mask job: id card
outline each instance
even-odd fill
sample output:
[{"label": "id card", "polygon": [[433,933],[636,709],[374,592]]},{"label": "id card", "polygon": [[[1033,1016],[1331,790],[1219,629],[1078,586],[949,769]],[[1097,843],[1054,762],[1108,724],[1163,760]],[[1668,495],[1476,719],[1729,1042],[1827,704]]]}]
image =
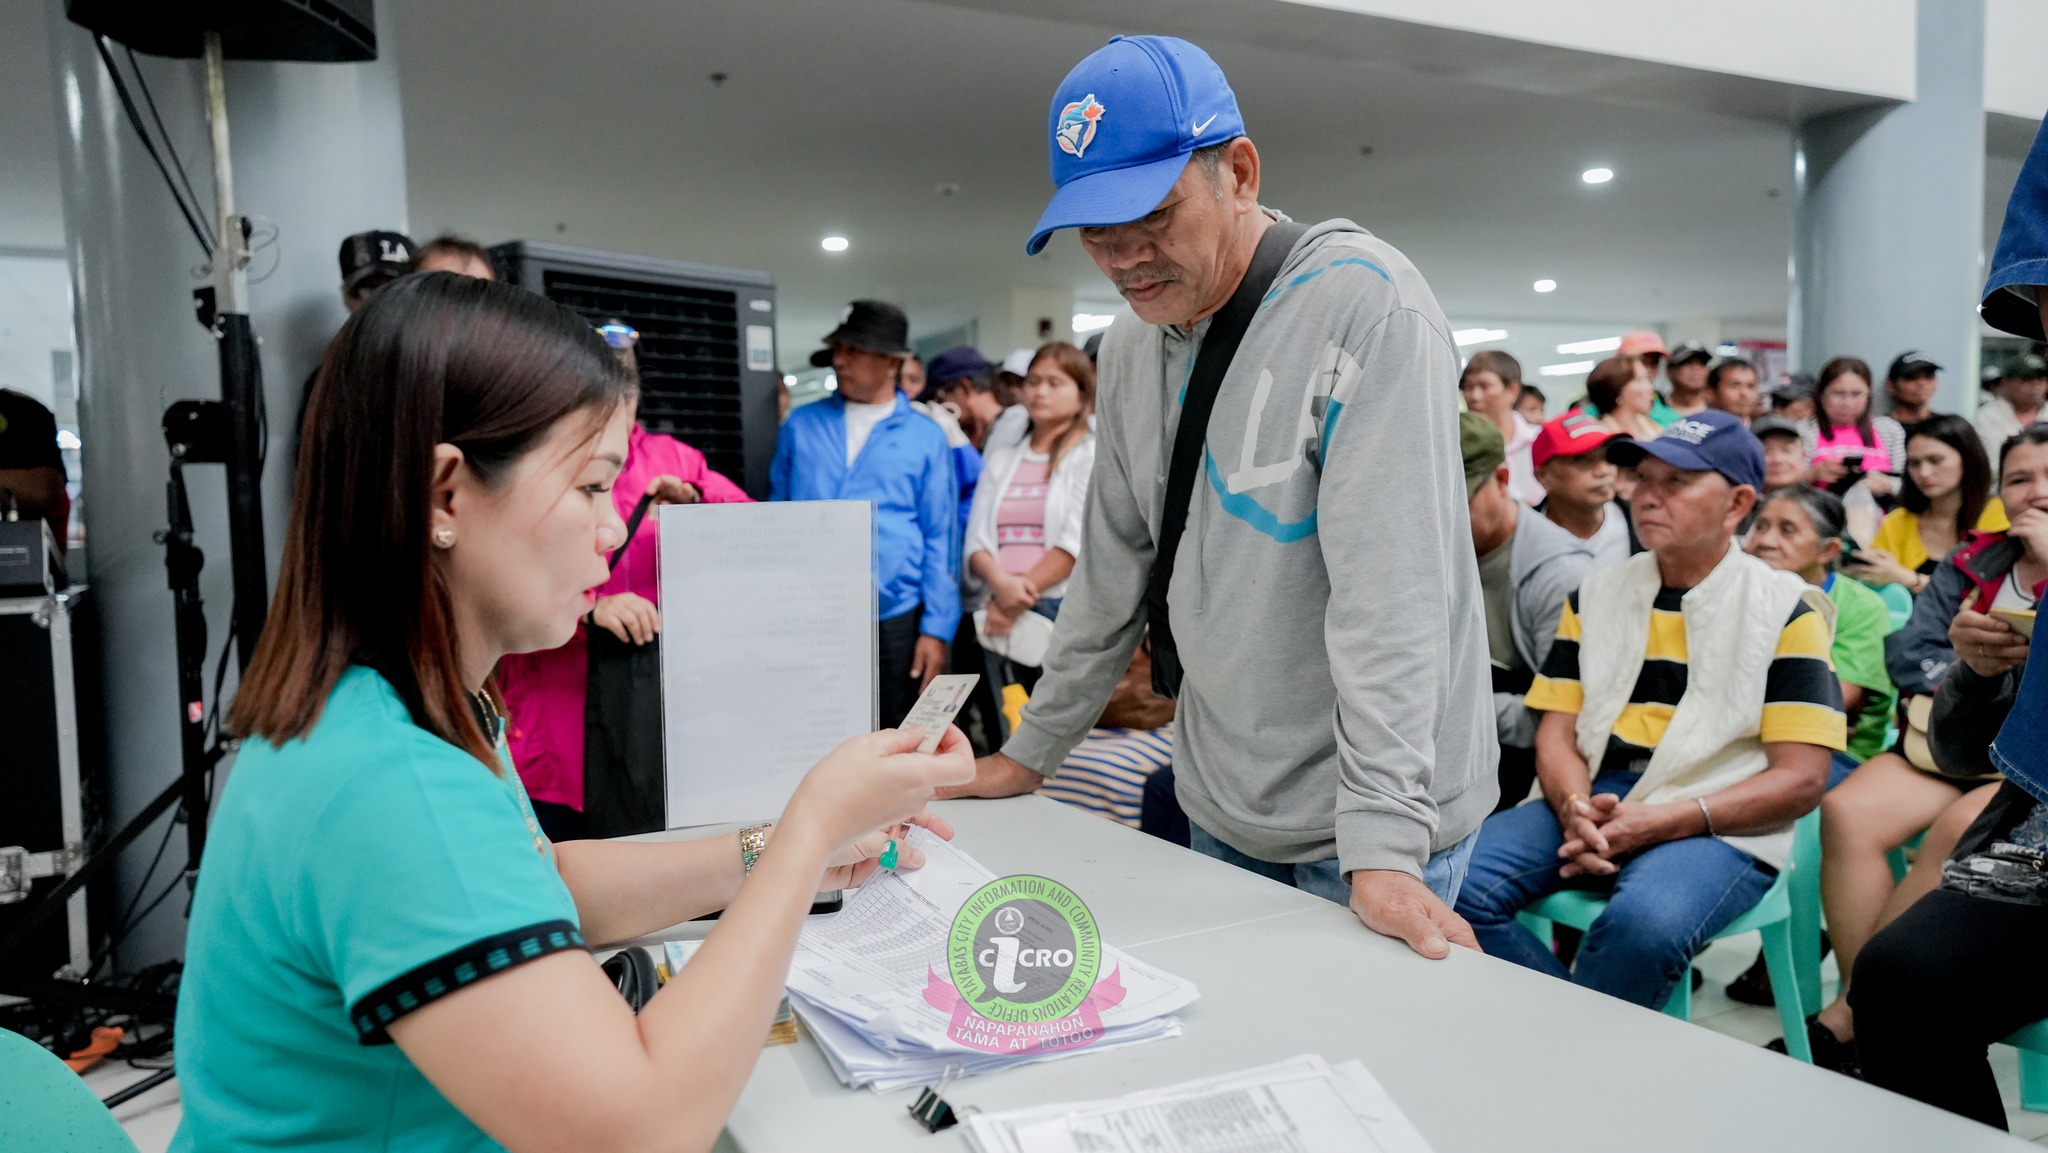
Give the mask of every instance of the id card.
[{"label": "id card", "polygon": [[966,702],[971,691],[980,678],[978,674],[939,675],[931,682],[906,716],[900,727],[919,726],[925,733],[916,751],[928,754],[935,751],[948,726]]}]

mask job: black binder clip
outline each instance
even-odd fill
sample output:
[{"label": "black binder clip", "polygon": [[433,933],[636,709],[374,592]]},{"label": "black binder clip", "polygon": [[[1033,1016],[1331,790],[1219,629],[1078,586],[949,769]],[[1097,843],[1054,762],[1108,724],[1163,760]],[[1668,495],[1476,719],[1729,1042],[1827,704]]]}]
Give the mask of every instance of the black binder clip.
[{"label": "black binder clip", "polygon": [[956,1125],[959,1119],[951,1105],[943,1099],[943,1094],[962,1068],[956,1064],[949,1064],[942,1072],[941,1079],[936,1087],[927,1086],[921,1090],[916,1100],[908,1109],[913,1118],[929,1132],[936,1133]]}]

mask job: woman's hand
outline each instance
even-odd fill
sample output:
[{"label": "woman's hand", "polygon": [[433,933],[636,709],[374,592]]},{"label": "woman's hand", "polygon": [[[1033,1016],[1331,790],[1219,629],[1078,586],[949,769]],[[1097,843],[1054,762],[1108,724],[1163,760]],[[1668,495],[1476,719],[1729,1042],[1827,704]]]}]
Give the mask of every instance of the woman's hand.
[{"label": "woman's hand", "polygon": [[1831,486],[1847,475],[1847,467],[1842,457],[1835,456],[1815,460],[1810,467],[1810,473],[1816,483],[1824,487]]},{"label": "woman's hand", "polygon": [[939,788],[971,781],[976,771],[970,743],[957,727],[950,726],[933,754],[915,752],[924,734],[917,729],[885,730],[848,739],[811,769],[801,781],[778,826],[778,836],[785,839],[796,835],[816,837],[825,845],[828,862],[845,862],[848,848],[877,830],[902,824],[918,814]]},{"label": "woman's hand", "polygon": [[1039,599],[1039,591],[1031,581],[1022,575],[1002,573],[991,584],[991,598],[994,605],[1000,606],[1011,619],[1033,607]]},{"label": "woman's hand", "polygon": [[1866,472],[1863,477],[1861,484],[1876,497],[1886,497],[1896,492],[1898,488],[1898,481],[1889,474],[1881,472]]},{"label": "woman's hand", "polygon": [[1949,638],[1956,655],[1975,672],[1984,678],[1997,678],[2026,660],[2030,646],[2028,641],[2003,620],[1965,609],[1957,613],[1949,628]]},{"label": "woman's hand", "polygon": [[643,646],[653,640],[660,630],[660,613],[653,603],[634,593],[626,592],[599,598],[590,615],[592,621],[624,642]]},{"label": "woman's hand", "polygon": [[1906,569],[1887,550],[1864,548],[1855,553],[1842,567],[1847,574],[1867,584],[1875,586],[1899,584],[1911,591],[1918,582],[1918,575]]},{"label": "woman's hand", "polygon": [[992,598],[985,607],[984,633],[990,638],[997,638],[1007,636],[1013,627],[1016,615],[1004,610],[1001,603]]},{"label": "woman's hand", "polygon": [[2008,535],[2024,541],[2028,551],[2036,561],[2048,561],[2048,510],[2029,506],[2012,517]]},{"label": "woman's hand", "polygon": [[646,494],[654,498],[655,504],[694,504],[702,500],[702,494],[696,486],[671,475],[661,475],[651,479],[646,489]]},{"label": "woman's hand", "polygon": [[898,846],[897,872],[908,871],[922,867],[925,862],[924,854],[905,840],[910,826],[922,827],[947,842],[953,838],[953,828],[943,819],[925,809],[909,815],[903,824],[862,836],[832,858],[821,884],[821,891],[830,891],[858,886],[865,883],[879,867],[879,859],[892,839]]}]

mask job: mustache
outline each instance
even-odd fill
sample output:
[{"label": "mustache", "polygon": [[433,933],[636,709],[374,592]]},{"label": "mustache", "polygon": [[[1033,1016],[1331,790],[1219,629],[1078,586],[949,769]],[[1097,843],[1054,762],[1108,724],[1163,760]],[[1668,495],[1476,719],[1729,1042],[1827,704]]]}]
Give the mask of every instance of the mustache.
[{"label": "mustache", "polygon": [[1150,262],[1128,269],[1115,271],[1111,275],[1112,282],[1119,292],[1126,292],[1138,284],[1158,282],[1177,282],[1185,279],[1185,271],[1179,266],[1169,261],[1160,260]]}]

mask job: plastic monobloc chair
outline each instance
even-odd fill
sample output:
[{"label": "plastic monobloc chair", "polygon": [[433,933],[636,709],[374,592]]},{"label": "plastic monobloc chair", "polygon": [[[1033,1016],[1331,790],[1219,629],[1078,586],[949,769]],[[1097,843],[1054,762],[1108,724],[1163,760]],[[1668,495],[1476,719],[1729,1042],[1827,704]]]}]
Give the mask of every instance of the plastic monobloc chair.
[{"label": "plastic monobloc chair", "polygon": [[[1795,944],[1796,930],[1793,891],[1803,884],[1813,885],[1814,953],[1818,942],[1818,874],[1819,816],[1817,809],[1797,821],[1792,853],[1769,889],[1751,908],[1713,936],[1712,941],[1752,931],[1759,932],[1789,1055],[1812,1064],[1805,1022],[1806,987],[1814,989],[1813,1004],[1818,1008],[1819,977],[1817,955],[1810,976],[1802,971]],[[1517,918],[1541,939],[1552,939],[1555,924],[1563,924],[1586,932],[1606,909],[1607,898],[1583,891],[1561,890],[1539,900]],[[1691,1014],[1691,980],[1682,977],[1663,1012],[1689,1022]]]},{"label": "plastic monobloc chair", "polygon": [[136,1147],[103,1103],[74,1071],[55,1055],[20,1034],[0,1028],[0,1149],[48,1151],[52,1153],[137,1153]]}]

